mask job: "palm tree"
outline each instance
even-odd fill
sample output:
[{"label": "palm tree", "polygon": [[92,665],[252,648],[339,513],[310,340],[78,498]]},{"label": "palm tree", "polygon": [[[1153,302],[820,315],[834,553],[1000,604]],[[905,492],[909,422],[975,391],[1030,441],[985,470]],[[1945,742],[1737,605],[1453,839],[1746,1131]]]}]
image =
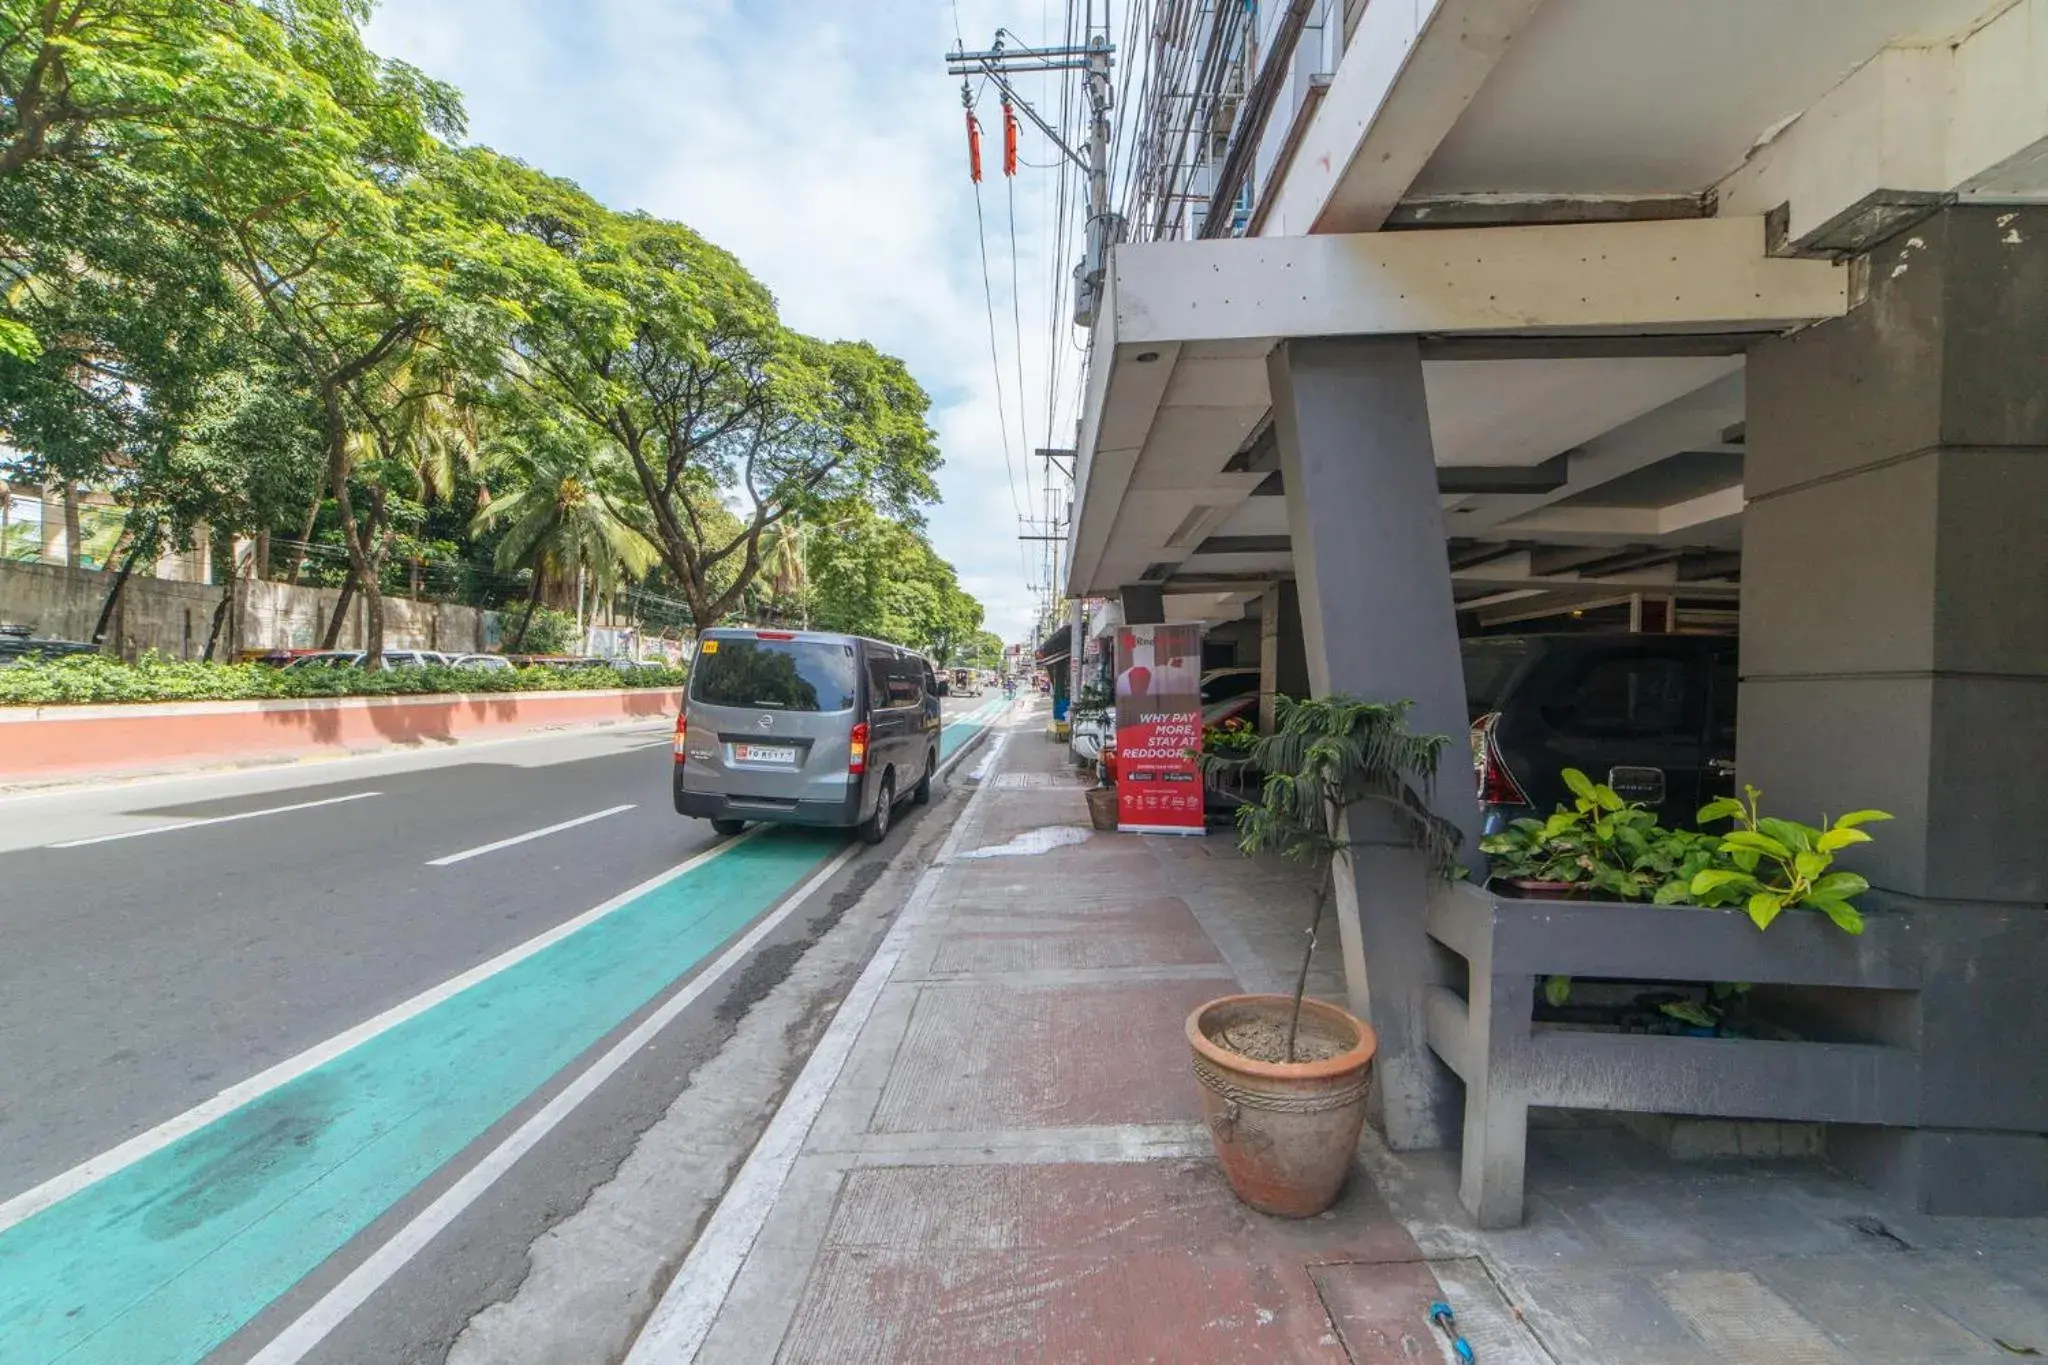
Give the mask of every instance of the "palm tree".
[{"label": "palm tree", "polygon": [[510,646],[517,650],[548,585],[566,585],[581,570],[600,593],[610,591],[622,577],[643,575],[659,561],[655,547],[615,511],[616,502],[605,494],[625,476],[623,461],[610,448],[585,449],[564,442],[546,441],[501,453],[494,462],[514,486],[480,509],[472,523],[472,530],[500,524],[506,529],[494,555],[500,572],[528,569],[533,576],[527,604]]},{"label": "palm tree", "polygon": [[768,586],[771,600],[779,610],[783,604],[800,599],[809,585],[807,562],[808,543],[813,528],[794,515],[770,527],[762,559],[761,574]]}]

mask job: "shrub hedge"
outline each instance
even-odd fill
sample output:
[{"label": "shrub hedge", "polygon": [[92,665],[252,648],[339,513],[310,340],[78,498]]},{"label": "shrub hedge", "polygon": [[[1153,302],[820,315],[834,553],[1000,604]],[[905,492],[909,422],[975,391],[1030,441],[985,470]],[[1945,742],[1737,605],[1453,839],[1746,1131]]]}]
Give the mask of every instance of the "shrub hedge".
[{"label": "shrub hedge", "polygon": [[46,659],[32,657],[0,670],[0,706],[408,695],[460,692],[485,693],[679,687],[688,678],[685,669],[635,669],[622,673],[611,668],[562,669],[531,667],[489,671],[436,666],[373,671],[350,667],[279,669],[260,665],[186,662],[149,654],[133,665],[97,654]]}]

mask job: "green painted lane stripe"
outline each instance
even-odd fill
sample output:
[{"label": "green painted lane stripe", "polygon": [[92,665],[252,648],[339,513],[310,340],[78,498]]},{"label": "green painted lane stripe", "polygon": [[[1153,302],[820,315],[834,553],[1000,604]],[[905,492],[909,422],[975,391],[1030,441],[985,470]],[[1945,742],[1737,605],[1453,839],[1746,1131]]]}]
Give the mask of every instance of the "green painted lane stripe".
[{"label": "green painted lane stripe", "polygon": [[[843,841],[827,833],[780,829],[753,838],[514,965],[0,1233],[0,1356],[8,1362],[126,1365],[191,1365],[220,1344],[573,1061],[814,872]],[[993,701],[943,728],[940,752],[950,757],[1007,705]]]},{"label": "green painted lane stripe", "polygon": [[946,725],[942,731],[940,753],[942,760],[951,756],[963,744],[982,728],[992,721],[1007,703],[998,699],[986,703],[969,714]]},{"label": "green painted lane stripe", "polygon": [[552,946],[0,1234],[0,1356],[14,1364],[188,1365],[213,1349],[546,1082],[809,875],[842,841],[835,836],[790,830],[763,835],[630,903]]}]

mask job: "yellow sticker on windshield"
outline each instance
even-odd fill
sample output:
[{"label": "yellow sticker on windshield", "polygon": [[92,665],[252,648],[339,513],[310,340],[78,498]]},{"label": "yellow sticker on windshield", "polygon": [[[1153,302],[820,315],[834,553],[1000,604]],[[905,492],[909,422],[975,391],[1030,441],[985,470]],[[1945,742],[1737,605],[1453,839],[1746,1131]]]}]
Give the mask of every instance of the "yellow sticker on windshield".
[{"label": "yellow sticker on windshield", "polygon": [[706,640],[701,643],[700,648],[700,653],[705,654],[714,654],[718,652],[719,644],[718,640]]}]

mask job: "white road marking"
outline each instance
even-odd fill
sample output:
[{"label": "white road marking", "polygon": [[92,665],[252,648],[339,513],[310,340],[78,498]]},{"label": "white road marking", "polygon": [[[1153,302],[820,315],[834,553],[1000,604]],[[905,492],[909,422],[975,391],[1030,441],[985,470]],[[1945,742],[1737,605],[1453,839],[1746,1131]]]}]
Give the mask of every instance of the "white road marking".
[{"label": "white road marking", "polygon": [[249,1365],[295,1365],[316,1347],[578,1107],[758,945],[862,850],[856,843],[838,854],[701,972],[566,1087],[250,1359]]},{"label": "white road marking", "polygon": [[562,822],[428,861],[425,866],[447,866],[508,847],[553,834],[636,808],[636,803],[626,803]]},{"label": "white road marking", "polygon": [[13,1226],[385,1032],[421,1014],[474,985],[525,960],[650,891],[718,857],[756,836],[764,826],[755,828],[696,855],[581,914],[288,1059],[222,1091],[213,1098],[0,1204],[0,1232]]},{"label": "white road marking", "polygon": [[943,868],[956,854],[979,803],[994,785],[978,787],[869,963],[838,1008],[828,1028],[636,1339],[624,1365],[687,1365],[694,1362],[785,1184],[807,1137],[885,986],[905,953],[911,935],[925,918]]},{"label": "white road marking", "polygon": [[[756,947],[862,850],[854,844],[835,856],[708,967],[588,1068],[518,1129],[250,1359],[249,1365],[295,1365],[320,1345],[346,1319],[404,1267],[607,1080]],[[939,769],[942,774],[965,756],[972,739]],[[916,888],[929,900],[929,872]],[[874,969],[872,963],[853,990],[858,993]],[[944,847],[949,848],[958,842],[957,826]],[[839,1010],[842,1016],[855,999],[851,994]],[[860,1010],[863,1020],[874,1003],[870,999]],[[813,1070],[809,1065],[797,1083],[802,1086]],[[748,838],[766,826],[757,826],[739,838]],[[839,1026],[835,1023],[826,1034],[827,1044]],[[891,965],[903,949],[898,941]],[[774,1123],[784,1121],[780,1110]]]},{"label": "white road marking", "polygon": [[346,795],[221,816],[194,819],[136,830],[131,830],[54,843],[45,847],[52,849],[66,849],[208,826],[344,803],[384,795],[379,791],[366,791]]}]

